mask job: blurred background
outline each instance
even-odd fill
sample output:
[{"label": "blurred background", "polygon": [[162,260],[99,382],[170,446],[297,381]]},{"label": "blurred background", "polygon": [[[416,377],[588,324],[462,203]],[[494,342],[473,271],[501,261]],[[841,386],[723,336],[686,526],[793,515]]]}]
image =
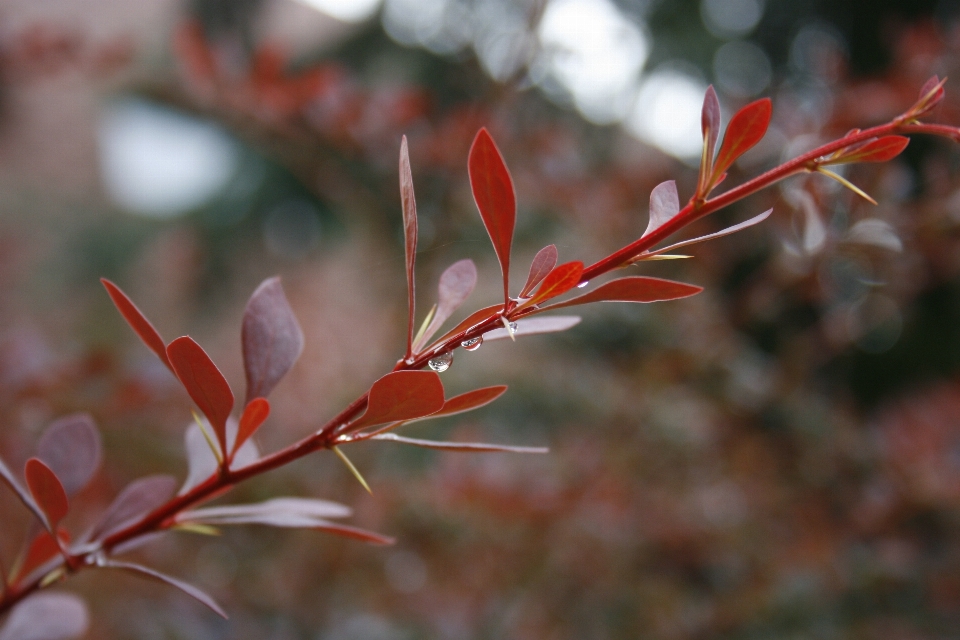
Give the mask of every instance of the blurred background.
[{"label": "blurred background", "polygon": [[[0,452],[19,468],[52,418],[89,410],[103,429],[107,459],[95,482],[77,498],[70,525],[81,531],[130,480],[152,473],[185,474],[183,438],[192,406],[181,388],[125,325],[97,280],[108,276],[128,292],[168,340],[189,333],[205,347],[237,390],[244,388],[238,329],[246,299],[262,279],[279,274],[307,337],[305,355],[272,397],[274,412],[257,438],[269,451],[311,432],[388,370],[402,353],[406,316],[397,162],[400,135],[408,135],[420,217],[419,310],[434,303],[438,274],[458,258],[475,259],[481,282],[461,315],[497,300],[500,273],[468,188],[465,157],[478,127],[489,127],[514,175],[520,208],[514,251],[515,282],[540,247],[556,242],[562,260],[594,261],[638,237],[646,225],[648,192],[660,181],[675,178],[684,201],[696,186],[700,104],[708,83],[717,87],[725,117],[759,95],[774,98],[774,121],[764,141],[740,161],[727,181],[733,185],[846,130],[884,122],[910,105],[928,76],[960,77],[960,4],[944,0],[156,0],[0,0]],[[287,495],[326,497],[355,507],[351,523],[398,537],[395,547],[374,547],[314,532],[237,527],[214,539],[177,532],[136,553],[139,560],[204,587],[232,614],[225,622],[178,592],[124,575],[84,572],[62,587],[87,599],[94,619],[87,638],[210,638],[291,640],[711,638],[868,639],[960,638],[960,148],[937,140],[917,139],[893,163],[849,169],[848,177],[881,202],[875,207],[817,178],[798,177],[697,224],[690,234],[710,232],[774,206],[772,219],[754,229],[691,249],[695,259],[644,264],[642,273],[693,282],[707,289],[693,299],[650,305],[610,304],[584,308],[584,322],[567,333],[491,343],[473,353],[459,352],[443,379],[449,395],[492,384],[510,384],[507,395],[479,412],[405,428],[404,435],[551,447],[547,456],[441,454],[376,442],[347,450],[374,489],[369,496],[330,453],[318,454],[237,488],[233,502]],[[30,519],[7,491],[0,492],[0,558],[10,567]],[[950,82],[938,120],[960,125],[960,91]]]}]

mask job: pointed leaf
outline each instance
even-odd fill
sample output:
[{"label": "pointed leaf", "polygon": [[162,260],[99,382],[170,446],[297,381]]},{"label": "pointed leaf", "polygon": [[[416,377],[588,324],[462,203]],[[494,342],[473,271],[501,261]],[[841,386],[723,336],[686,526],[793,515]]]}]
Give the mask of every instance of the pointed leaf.
[{"label": "pointed leaf", "polygon": [[504,308],[502,304],[495,304],[481,309],[473,313],[434,342],[431,346],[444,342],[455,335],[464,331],[476,325]]},{"label": "pointed leaf", "polygon": [[576,287],[580,281],[584,267],[583,262],[575,261],[558,265],[545,277],[537,291],[533,294],[531,298],[519,306],[518,309],[529,307],[559,296]]},{"label": "pointed leaf", "polygon": [[476,443],[470,443],[435,441],[403,437],[392,433],[378,434],[371,439],[387,440],[431,449],[462,452],[499,452],[522,453],[535,453],[539,454],[548,453],[550,449],[543,447],[529,447]]},{"label": "pointed leaf", "polygon": [[413,419],[429,415],[441,409],[444,403],[443,387],[438,374],[432,371],[398,371],[386,374],[374,383],[369,392],[366,412],[350,426],[350,431],[372,425]]},{"label": "pointed leaf", "polygon": [[822,164],[828,164],[875,162],[887,162],[901,153],[909,143],[909,138],[897,135],[889,135],[871,141],[865,144],[845,152],[841,152],[836,158],[831,158]]},{"label": "pointed leaf", "polygon": [[707,89],[704,99],[701,116],[701,126],[703,138],[703,146],[698,178],[697,195],[705,198],[711,188],[710,181],[721,122],[720,108],[716,93],[711,84]]},{"label": "pointed leaf", "polygon": [[442,409],[441,409],[430,417],[448,416],[462,413],[476,409],[486,405],[492,402],[501,396],[508,388],[505,384],[477,389],[450,398],[445,401]]},{"label": "pointed leaf", "polygon": [[648,225],[642,237],[647,236],[677,215],[680,210],[679,198],[675,181],[669,180],[660,184],[652,190],[650,197],[650,205]]},{"label": "pointed leaf", "polygon": [[294,515],[306,518],[337,518],[350,516],[352,511],[349,507],[332,501],[308,498],[285,497],[272,499],[260,503],[199,508],[180,514],[177,518],[178,522],[189,521],[202,522],[217,524],[219,520],[281,514]]},{"label": "pointed leaf", "polygon": [[290,370],[301,354],[304,346],[304,335],[285,295],[279,278],[274,277],[266,280],[258,287],[249,300],[244,314],[241,334],[247,387],[246,403],[257,397],[267,397],[279,381]]},{"label": "pointed leaf", "polygon": [[80,637],[86,632],[89,625],[89,616],[87,607],[83,600],[73,594],[63,593],[37,593],[28,597],[12,609],[6,622],[0,630],[0,640],[72,640]]},{"label": "pointed leaf", "polygon": [[24,474],[27,485],[34,500],[46,516],[47,520],[45,524],[48,531],[55,531],[58,525],[67,514],[69,507],[68,498],[60,481],[51,469],[43,462],[37,458],[31,458],[26,462]]},{"label": "pointed leaf", "polygon": [[100,435],[91,417],[86,413],[67,416],[56,420],[46,429],[37,446],[37,457],[45,463],[61,481],[68,496],[72,496],[86,486],[100,464],[101,454],[101,442]]},{"label": "pointed leaf", "polygon": [[270,411],[270,403],[264,398],[255,398],[247,404],[240,419],[236,440],[230,451],[234,452],[246,442],[260,427],[269,415]]},{"label": "pointed leaf", "polygon": [[217,437],[221,452],[226,452],[226,422],[233,408],[234,396],[225,378],[203,349],[191,337],[185,336],[176,339],[167,348],[169,359],[176,374],[192,399],[208,419]]},{"label": "pointed leaf", "polygon": [[[513,332],[513,337],[565,331],[577,325],[582,319],[578,316],[551,316],[547,317],[526,318],[516,321],[517,327]],[[496,329],[484,334],[483,338],[485,342],[511,337],[508,329]],[[545,307],[552,308],[561,304]]]},{"label": "pointed leaf", "polygon": [[943,98],[945,94],[943,87],[947,79],[940,80],[935,74],[924,85],[921,89],[918,100],[909,111],[908,115],[913,118],[920,118],[929,113]]},{"label": "pointed leaf", "polygon": [[133,481],[120,492],[104,513],[88,538],[94,540],[102,539],[136,521],[167,502],[174,494],[177,482],[172,475],[151,475]]},{"label": "pointed leaf", "polygon": [[406,136],[402,136],[399,165],[399,175],[403,221],[405,246],[406,271],[408,294],[408,333],[406,355],[409,359],[413,352],[413,339],[415,312],[415,265],[418,236],[418,224],[415,197]]},{"label": "pointed leaf", "polygon": [[509,295],[509,268],[511,247],[516,217],[516,199],[512,179],[501,155],[489,133],[484,128],[479,131],[472,144],[469,154],[468,168],[473,195],[487,231],[491,239],[502,269],[504,286],[504,301],[507,302]]},{"label": "pointed leaf", "polygon": [[17,496],[21,501],[33,514],[37,518],[39,522],[44,523],[46,519],[43,513],[28,491],[23,487],[6,464],[0,458],[0,477]]},{"label": "pointed leaf", "polygon": [[477,282],[477,275],[476,268],[472,260],[464,259],[455,263],[445,270],[439,279],[438,294],[438,303],[433,318],[414,346],[415,352],[428,341],[451,315],[458,309],[472,292]]},{"label": "pointed leaf", "polygon": [[772,104],[769,98],[763,98],[745,106],[734,115],[729,123],[719,152],[714,165],[711,181],[714,185],[719,184],[718,178],[730,168],[734,162],[763,138],[769,125],[772,113]]},{"label": "pointed leaf", "polygon": [[[219,462],[208,444],[198,423],[194,422],[187,426],[184,438],[188,465],[188,476],[178,494],[182,495],[194,487],[217,473]],[[236,470],[255,462],[261,457],[254,441],[249,439],[237,448],[233,446],[239,431],[238,421],[230,417],[227,422],[226,429],[226,438],[228,450],[236,449],[230,468]],[[209,425],[204,420],[203,425]]]},{"label": "pointed leaf", "polygon": [[[664,254],[668,253],[679,248],[703,242],[732,234],[755,225],[765,220],[772,212],[772,208],[752,218],[717,232],[676,243],[652,252],[642,254],[635,260],[638,261],[657,258],[655,257],[665,258]],[[688,256],[675,256],[680,258]]]},{"label": "pointed leaf", "polygon": [[527,281],[520,293],[518,297],[523,298],[527,296],[544,278],[556,265],[558,261],[558,252],[555,245],[552,244],[545,247],[538,252],[533,259]]},{"label": "pointed leaf", "polygon": [[644,303],[671,300],[687,297],[702,291],[702,287],[663,279],[639,276],[632,276],[609,281],[589,292],[580,296],[545,307],[541,310],[553,309],[576,305],[605,301],[630,302]]},{"label": "pointed leaf", "polygon": [[387,546],[395,544],[395,539],[391,537],[383,535],[363,529],[347,525],[331,523],[324,523],[311,527],[316,530],[341,536],[372,544]]},{"label": "pointed leaf", "polygon": [[155,579],[175,587],[200,602],[225,619],[227,615],[211,597],[197,587],[148,567],[128,562],[113,560],[108,560],[104,566],[110,568],[118,569]]},{"label": "pointed leaf", "polygon": [[106,289],[114,304],[126,321],[142,340],[161,360],[173,372],[173,368],[168,358],[165,344],[158,332],[143,314],[122,290],[110,281],[102,278],[101,282]]}]

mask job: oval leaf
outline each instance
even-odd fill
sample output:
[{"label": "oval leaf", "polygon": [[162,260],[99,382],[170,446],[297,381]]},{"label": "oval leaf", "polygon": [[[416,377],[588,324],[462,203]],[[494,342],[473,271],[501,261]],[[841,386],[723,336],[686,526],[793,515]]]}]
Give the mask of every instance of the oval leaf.
[{"label": "oval leaf", "polygon": [[605,301],[630,302],[644,303],[671,300],[687,297],[702,291],[702,287],[663,279],[639,276],[621,278],[610,281],[583,295],[545,307],[541,310],[553,309],[570,306]]},{"label": "oval leaf", "polygon": [[225,619],[227,615],[211,597],[195,586],[157,571],[148,567],[132,563],[113,560],[108,560],[104,566],[110,568],[123,570],[160,581],[175,587],[203,604]]},{"label": "oval leaf", "polygon": [[89,625],[89,616],[86,604],[77,596],[65,593],[38,593],[30,596],[14,607],[0,633],[0,640],[69,640],[83,636]]},{"label": "oval leaf", "polygon": [[264,398],[255,398],[248,403],[240,419],[236,438],[232,448],[233,453],[238,450],[259,428],[270,414],[270,406],[268,401]]},{"label": "oval leaf", "polygon": [[301,354],[304,346],[304,335],[285,295],[279,278],[275,277],[266,280],[258,287],[249,300],[244,314],[241,333],[247,388],[247,402],[257,397],[267,397],[279,381],[290,370]]},{"label": "oval leaf", "polygon": [[45,523],[45,517],[43,513],[28,491],[23,487],[3,460],[0,458],[0,477],[18,497],[21,501],[41,523]]},{"label": "oval leaf", "polygon": [[715,162],[711,181],[714,185],[719,183],[719,177],[741,156],[760,141],[766,133],[772,114],[772,104],[769,98],[764,98],[746,105],[735,114],[728,125],[721,147]]},{"label": "oval leaf", "polygon": [[469,154],[468,169],[473,195],[486,229],[491,239],[502,269],[504,286],[504,299],[506,304],[509,294],[509,266],[512,240],[516,217],[516,199],[512,179],[503,159],[492,138],[486,129],[482,128],[474,139]]},{"label": "oval leaf", "polygon": [[349,426],[350,430],[378,424],[408,420],[425,416],[440,410],[444,403],[443,387],[438,374],[432,371],[397,371],[385,375],[374,383],[369,392],[366,412]]},{"label": "oval leaf", "polygon": [[545,277],[538,289],[530,299],[518,307],[518,309],[535,305],[563,294],[577,286],[583,273],[584,266],[582,262],[576,261],[558,265]]},{"label": "oval leaf", "polygon": [[415,265],[418,235],[418,224],[415,197],[406,136],[402,136],[399,163],[399,178],[404,232],[406,271],[408,294],[408,331],[406,357],[410,357],[413,352],[413,344],[415,313]]},{"label": "oval leaf", "polygon": [[117,496],[106,510],[89,537],[93,540],[102,539],[130,524],[167,502],[174,494],[177,482],[172,475],[151,475],[136,480],[127,485]]},{"label": "oval leaf", "polygon": [[680,209],[679,198],[675,181],[669,180],[658,185],[651,191],[648,225],[642,237],[646,236],[667,222],[679,213]]},{"label": "oval leaf", "polygon": [[58,525],[67,514],[69,507],[68,498],[60,481],[51,469],[43,462],[37,458],[30,458],[25,465],[24,475],[29,490],[33,498],[48,519],[46,523],[48,531],[55,531]]},{"label": "oval leaf", "polygon": [[123,317],[148,348],[152,350],[169,369],[174,370],[168,358],[164,341],[158,332],[126,294],[110,281],[102,278],[101,282],[106,289],[114,304]]},{"label": "oval leaf", "polygon": [[444,271],[440,278],[438,288],[438,304],[432,320],[414,347],[415,351],[428,341],[451,315],[458,309],[472,292],[477,282],[477,272],[473,261],[469,259],[464,259],[453,264]]},{"label": "oval leaf", "polygon": [[[526,318],[516,321],[517,327],[513,333],[513,337],[565,331],[577,325],[582,319],[578,316],[552,316],[548,317]],[[510,337],[509,333],[505,328],[493,330],[484,334],[483,338],[486,342]],[[552,305],[551,308],[560,305]]]},{"label": "oval leaf", "polygon": [[100,464],[101,456],[101,442],[100,435],[89,414],[82,413],[64,417],[55,421],[46,429],[37,446],[37,457],[45,463],[59,478],[68,496],[72,496],[86,486]]},{"label": "oval leaf", "polygon": [[887,162],[901,153],[909,143],[909,138],[897,135],[889,135],[873,140],[868,143],[841,154],[823,164],[855,163],[870,162]]},{"label": "oval leaf", "polygon": [[538,252],[533,259],[527,281],[520,293],[518,294],[520,298],[526,297],[543,279],[556,265],[558,261],[558,252],[556,246],[552,244],[545,247]]},{"label": "oval leaf", "polygon": [[234,405],[234,396],[225,378],[203,349],[191,337],[185,336],[173,341],[167,348],[168,356],[176,374],[192,399],[208,419],[218,440],[221,453],[226,452],[226,422]]}]

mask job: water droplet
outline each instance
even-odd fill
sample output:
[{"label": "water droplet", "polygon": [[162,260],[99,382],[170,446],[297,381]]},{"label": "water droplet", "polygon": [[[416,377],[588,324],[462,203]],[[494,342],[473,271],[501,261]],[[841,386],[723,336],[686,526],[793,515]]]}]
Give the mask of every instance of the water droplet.
[{"label": "water droplet", "polygon": [[589,285],[589,281],[585,281],[583,282],[578,284],[577,287],[578,288],[584,288]]},{"label": "water droplet", "polygon": [[453,352],[446,352],[429,360],[428,365],[432,370],[438,373],[441,373],[445,371],[451,366],[453,359]]},{"label": "water droplet", "polygon": [[481,336],[477,337],[464,341],[460,344],[465,350],[470,351],[475,351],[481,347],[483,341]]},{"label": "water droplet", "polygon": [[509,322],[509,328],[510,332],[514,333],[518,330],[518,326],[517,322]]}]

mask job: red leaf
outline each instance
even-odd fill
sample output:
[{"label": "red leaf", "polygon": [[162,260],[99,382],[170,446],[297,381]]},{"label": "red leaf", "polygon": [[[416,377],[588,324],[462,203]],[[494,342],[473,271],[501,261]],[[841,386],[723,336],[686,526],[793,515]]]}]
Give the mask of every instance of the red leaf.
[{"label": "red leaf", "polygon": [[167,475],[152,475],[135,480],[126,486],[117,496],[104,513],[90,535],[90,539],[95,540],[103,538],[144,516],[170,499],[176,490],[177,481],[174,477]]},{"label": "red leaf", "polygon": [[455,263],[445,270],[440,278],[438,288],[438,303],[435,314],[427,328],[414,347],[416,351],[430,339],[443,324],[462,304],[472,292],[476,284],[477,278],[476,268],[472,260],[464,259]]},{"label": "red leaf", "polygon": [[712,174],[712,170],[717,141],[721,124],[721,116],[719,103],[714,87],[710,85],[705,94],[701,117],[701,125],[704,142],[697,190],[699,195],[705,196],[710,187],[709,179]]},{"label": "red leaf", "polygon": [[119,569],[155,579],[175,587],[203,604],[225,619],[227,615],[211,597],[195,586],[157,571],[148,567],[132,563],[113,560],[108,560],[104,566],[111,568]]},{"label": "red leaf", "polygon": [[473,313],[462,321],[459,324],[435,341],[434,344],[442,343],[451,337],[470,328],[489,317],[503,308],[503,304],[495,304],[481,309]]},{"label": "red leaf", "polygon": [[543,279],[556,265],[558,260],[558,252],[556,246],[551,244],[545,247],[538,252],[533,259],[527,281],[520,293],[518,297],[523,298],[527,296]]},{"label": "red leaf", "polygon": [[191,337],[183,336],[173,341],[167,348],[169,360],[176,374],[192,399],[208,419],[217,437],[221,452],[226,452],[226,422],[234,405],[234,396],[225,378],[203,349]]},{"label": "red leaf", "polygon": [[146,345],[155,353],[168,368],[173,369],[166,352],[166,348],[163,340],[157,331],[123,291],[110,281],[106,279],[100,279],[106,289],[118,311]]},{"label": "red leaf", "polygon": [[21,501],[41,523],[45,523],[45,517],[43,513],[28,491],[23,487],[6,464],[0,458],[0,477],[18,497]]},{"label": "red leaf", "polygon": [[[582,319],[578,316],[550,316],[544,317],[524,318],[516,321],[517,326],[513,333],[514,338],[530,335],[565,331],[577,325]],[[504,327],[484,334],[483,338],[486,342],[510,337],[510,333]]]},{"label": "red leaf", "polygon": [[402,136],[399,165],[399,174],[405,245],[406,271],[408,291],[408,333],[406,355],[408,359],[413,354],[413,346],[415,311],[415,281],[414,277],[418,232],[417,215],[413,183],[406,136]]},{"label": "red leaf", "polygon": [[439,411],[444,406],[444,396],[443,387],[438,374],[432,371],[397,371],[385,375],[374,383],[369,392],[366,412],[349,426],[351,431],[370,425],[409,420],[422,417]]},{"label": "red leaf", "polygon": [[[16,574],[12,577],[11,584],[15,584],[22,578],[28,577],[31,573],[56,557],[60,555],[60,547],[52,535],[46,531],[41,531],[33,539],[26,552],[22,563],[18,568]],[[64,545],[69,544],[69,536],[63,531],[59,531],[60,538]]]},{"label": "red leaf", "polygon": [[85,634],[89,625],[89,615],[85,602],[73,594],[63,593],[35,593],[15,606],[0,631],[0,640],[69,640],[79,638]]},{"label": "red leaf", "polygon": [[430,417],[448,416],[462,413],[476,409],[486,405],[492,402],[502,395],[508,388],[505,384],[473,390],[453,397],[446,400],[442,408]]},{"label": "red leaf", "polygon": [[371,439],[386,440],[432,449],[461,452],[472,452],[476,453],[489,452],[535,453],[541,454],[550,452],[546,447],[528,447],[478,443],[468,443],[435,441],[409,438],[390,433],[376,435]]},{"label": "red leaf", "polygon": [[757,224],[765,220],[772,212],[772,208],[756,216],[745,221],[713,233],[691,239],[686,240],[646,253],[639,255],[635,262],[638,262],[650,257],[670,252],[679,248],[699,243],[732,234]]},{"label": "red leaf", "polygon": [[516,217],[516,201],[513,183],[509,172],[499,151],[487,130],[483,127],[474,138],[469,154],[468,169],[473,195],[488,233],[491,239],[502,269],[504,286],[504,302],[508,302],[509,292],[509,266],[512,240]]},{"label": "red leaf", "polygon": [[37,457],[45,463],[60,480],[68,496],[72,496],[87,485],[99,465],[101,457],[101,442],[99,433],[89,415],[82,413],[61,418],[55,421],[46,429],[37,446]]},{"label": "red leaf", "polygon": [[702,291],[702,287],[657,278],[638,276],[633,276],[610,281],[583,295],[545,307],[541,310],[553,309],[570,306],[605,301],[633,302],[644,303],[677,299],[687,297]]},{"label": "red leaf", "polygon": [[764,98],[746,105],[735,114],[728,125],[722,144],[714,165],[711,181],[714,185],[720,183],[717,179],[721,174],[725,173],[734,162],[762,139],[769,125],[772,113],[772,104],[769,98]]},{"label": "red leaf", "polygon": [[304,344],[303,333],[286,298],[279,278],[274,277],[266,280],[255,290],[248,302],[245,310],[241,332],[247,388],[247,402],[257,397],[267,397],[275,386],[292,367],[302,352]]},{"label": "red leaf", "polygon": [[270,406],[268,401],[264,398],[255,398],[247,404],[240,419],[237,435],[232,451],[235,452],[252,436],[263,423],[269,415],[270,411]]},{"label": "red leaf", "polygon": [[30,458],[26,463],[24,472],[27,485],[33,498],[46,517],[46,528],[52,532],[66,515],[69,508],[68,498],[60,481],[50,468],[38,458]]},{"label": "red leaf", "polygon": [[910,140],[906,136],[889,135],[871,141],[863,145],[842,153],[821,164],[831,164],[865,162],[886,162],[900,154],[906,147]]},{"label": "red leaf", "polygon": [[908,112],[909,116],[914,119],[927,115],[943,98],[945,94],[943,86],[947,79],[940,80],[935,74],[925,83],[921,89],[918,100]]},{"label": "red leaf", "polygon": [[519,306],[518,309],[528,307],[556,297],[576,287],[580,280],[584,266],[582,262],[574,261],[558,265],[545,277],[540,286],[531,298]]},{"label": "red leaf", "polygon": [[667,222],[679,213],[680,209],[679,198],[675,181],[669,180],[658,185],[651,191],[648,225],[642,237],[646,236]]}]

